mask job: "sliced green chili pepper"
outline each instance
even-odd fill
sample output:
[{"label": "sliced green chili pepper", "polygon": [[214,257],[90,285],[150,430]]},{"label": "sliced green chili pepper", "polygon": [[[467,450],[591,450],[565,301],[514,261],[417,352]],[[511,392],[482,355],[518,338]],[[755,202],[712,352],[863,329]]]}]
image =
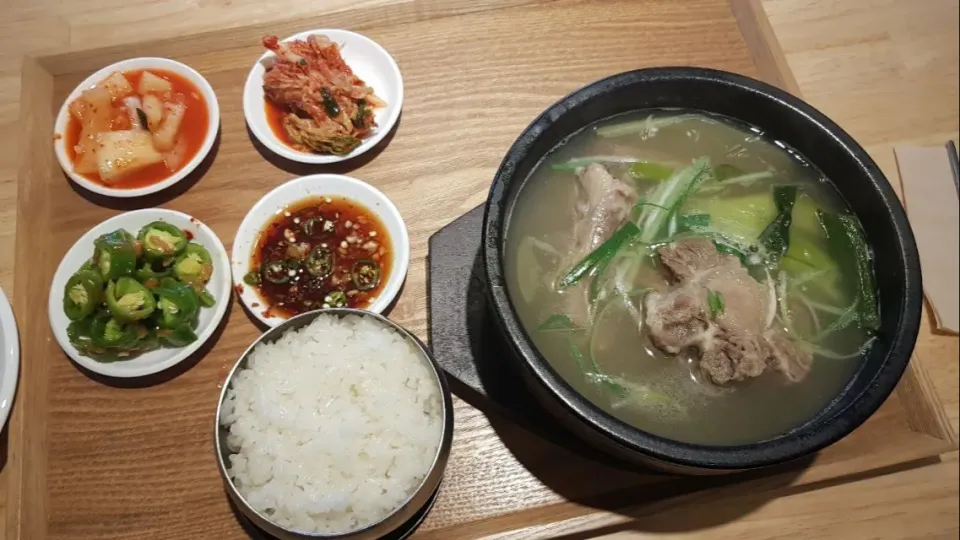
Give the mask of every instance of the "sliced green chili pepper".
[{"label": "sliced green chili pepper", "polygon": [[336,290],[328,293],[324,300],[324,305],[330,307],[342,307],[346,306],[347,302],[347,297],[344,291]]},{"label": "sliced green chili pepper", "polygon": [[210,253],[200,244],[193,242],[189,242],[182,253],[177,257],[173,267],[174,276],[181,281],[189,284],[195,287],[201,287],[209,281],[213,272],[213,262]]},{"label": "sliced green chili pepper", "polygon": [[179,282],[171,278],[163,278],[159,287],[153,291],[159,299],[157,303],[160,313],[157,322],[159,327],[166,329],[173,329],[184,324],[190,324],[199,310],[199,299],[193,287]]},{"label": "sliced green chili pepper", "polygon": [[143,325],[122,323],[113,319],[107,311],[101,311],[93,316],[71,323],[67,330],[70,341],[81,353],[92,357],[101,362],[107,362],[125,359],[133,355],[157,348],[159,344],[155,333],[146,329]]},{"label": "sliced green chili pepper", "polygon": [[262,272],[263,278],[271,283],[278,284],[282,284],[288,282],[290,278],[287,271],[286,265],[280,261],[270,261],[262,266]]},{"label": "sliced green chili pepper", "polygon": [[146,337],[147,333],[143,326],[136,324],[125,323],[116,319],[108,311],[101,311],[94,316],[90,328],[90,335],[93,346],[100,349],[114,349],[120,351],[131,350],[141,337]]},{"label": "sliced green chili pepper", "polygon": [[103,292],[103,280],[98,271],[83,268],[69,278],[64,290],[63,305],[64,312],[70,320],[77,321],[93,313],[102,300]]},{"label": "sliced green chili pepper", "polygon": [[316,246],[311,251],[306,261],[306,271],[313,276],[320,278],[325,278],[331,273],[334,265],[334,257],[332,252],[327,248],[320,246]]},{"label": "sliced green chili pepper", "polygon": [[330,92],[328,88],[325,87],[320,89],[321,96],[325,110],[331,119],[340,116],[340,108],[333,96]]},{"label": "sliced green chili pepper", "polygon": [[259,271],[251,270],[244,276],[243,281],[248,285],[252,286],[256,286],[260,285],[261,281],[261,277]]},{"label": "sliced green chili pepper", "polygon": [[212,294],[204,290],[198,295],[198,299],[201,306],[206,307],[211,307],[215,305],[216,301]]},{"label": "sliced green chili pepper", "polygon": [[94,345],[92,339],[92,333],[91,328],[94,317],[87,317],[72,322],[68,325],[67,332],[70,343],[79,351],[83,354],[93,355],[103,351]]},{"label": "sliced green chili pepper", "polygon": [[158,338],[156,330],[150,330],[145,328],[141,325],[144,330],[146,330],[146,334],[141,337],[134,346],[133,351],[140,353],[159,348],[160,344]]},{"label": "sliced green chili pepper", "polygon": [[368,291],[377,287],[380,281],[381,271],[379,264],[371,260],[361,260],[354,263],[351,273],[352,280],[357,289],[361,291]]},{"label": "sliced green chili pepper", "polygon": [[161,278],[172,276],[172,269],[168,267],[162,267],[158,270],[154,264],[146,263],[134,272],[134,277],[142,282],[149,280],[157,280],[157,284]]},{"label": "sliced green chili pepper", "polygon": [[129,322],[143,319],[149,316],[157,306],[154,297],[149,289],[131,277],[122,277],[117,280],[108,283],[106,291],[106,304],[113,317],[122,322]]},{"label": "sliced green chili pepper", "polygon": [[321,235],[323,224],[325,219],[319,216],[315,216],[304,221],[301,225],[301,229],[306,235],[312,237]]},{"label": "sliced green chili pepper", "polygon": [[104,280],[114,280],[120,277],[132,275],[136,268],[137,249],[134,243],[135,239],[130,233],[122,229],[101,236],[94,241],[95,249],[94,260]]},{"label": "sliced green chili pepper", "polygon": [[193,329],[188,324],[183,324],[173,329],[162,329],[157,331],[157,336],[160,341],[175,347],[181,347],[190,344],[198,339]]},{"label": "sliced green chili pepper", "polygon": [[176,226],[162,221],[155,221],[142,227],[137,237],[142,244],[144,255],[149,259],[161,259],[175,256],[183,252],[189,242],[183,230]]}]

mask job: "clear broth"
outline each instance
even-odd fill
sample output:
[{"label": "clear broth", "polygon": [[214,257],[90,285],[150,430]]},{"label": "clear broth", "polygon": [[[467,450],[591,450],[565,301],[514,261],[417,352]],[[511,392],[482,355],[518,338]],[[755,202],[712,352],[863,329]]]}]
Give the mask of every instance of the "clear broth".
[{"label": "clear broth", "polygon": [[[687,115],[697,111],[649,110],[630,113],[595,123],[569,137],[544,158],[524,184],[509,217],[505,249],[505,271],[511,303],[539,351],[566,382],[600,408],[632,426],[666,438],[697,444],[730,445],[756,442],[782,434],[812,418],[839,394],[859,365],[859,357],[829,359],[815,356],[811,371],[802,383],[788,384],[772,369],[755,379],[720,388],[704,382],[698,374],[695,354],[666,355],[654,347],[625,309],[598,310],[585,332],[549,332],[537,330],[563,303],[563,293],[553,287],[553,280],[570,266],[568,255],[573,229],[573,205],[576,189],[574,172],[553,170],[551,166],[581,156],[627,156],[682,165],[702,156],[709,156],[712,167],[725,162],[747,173],[774,170],[775,176],[746,187],[728,188],[719,194],[696,194],[686,202],[683,209],[741,208],[745,222],[767,223],[772,216],[756,209],[775,183],[799,184],[807,204],[832,211],[846,210],[847,204],[818,170],[784,144],[767,139],[760,131],[721,117],[698,114],[657,131],[654,136],[597,137],[596,128],[652,117]],[[630,382],[632,390],[628,403],[612,397],[608,390],[585,377],[570,346],[590,354],[602,372]],[[830,347],[851,349],[867,341],[867,332],[853,326],[830,338]],[[661,289],[668,285],[652,261],[636,280],[640,285]],[[826,250],[826,237],[819,238],[808,219],[795,218],[794,230],[809,232],[807,241]],[[813,329],[812,317],[799,306],[790,306],[797,325]],[[656,181],[635,180],[641,199]],[[833,303],[850,302],[850,291],[840,290]],[[610,166],[611,173],[624,178],[625,166]],[[558,257],[542,247],[544,242],[562,254]],[[750,226],[742,232],[749,237]],[[728,224],[736,232],[737,224]]]}]

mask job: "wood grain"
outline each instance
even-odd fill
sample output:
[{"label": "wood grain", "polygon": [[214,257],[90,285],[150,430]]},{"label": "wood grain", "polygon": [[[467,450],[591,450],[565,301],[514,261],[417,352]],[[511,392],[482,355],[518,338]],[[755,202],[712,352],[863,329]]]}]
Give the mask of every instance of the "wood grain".
[{"label": "wood grain", "polygon": [[[420,1],[393,8],[369,2],[322,19],[273,23],[276,14],[242,17],[211,2],[201,2],[203,13],[226,13],[226,31],[135,46],[138,53],[172,49],[210,78],[224,106],[224,127],[218,157],[205,176],[184,195],[156,203],[191,212],[208,222],[227,244],[248,205],[271,187],[302,172],[299,168],[277,169],[252,152],[239,115],[239,89],[229,90],[259,51],[245,41],[266,27],[282,34],[314,26],[360,27],[395,53],[407,79],[408,101],[400,128],[382,154],[352,173],[387,191],[406,216],[417,215],[416,231],[411,227],[415,260],[403,299],[392,316],[423,334],[423,258],[429,233],[480,202],[502,152],[533,115],[560,95],[599,76],[642,65],[672,62],[705,64],[760,76],[765,70],[748,31],[745,51],[730,14],[716,1],[674,5],[668,2],[616,3],[602,16],[585,3],[561,2],[547,13],[525,2],[454,3],[453,8]],[[10,510],[19,513],[7,519],[9,537],[200,538],[240,534],[230,522],[217,523],[229,513],[217,481],[211,483],[212,451],[207,447],[217,381],[256,331],[236,305],[215,350],[185,374],[159,387],[117,390],[83,378],[48,339],[45,320],[32,317],[31,343],[38,346],[29,377],[44,386],[23,396],[28,376],[23,375],[16,415],[33,413],[26,403],[51,403],[42,419],[15,418],[7,474],[17,481]],[[523,531],[550,523],[618,517],[618,523],[631,522],[630,503],[645,492],[635,486],[657,484],[656,497],[707,486],[663,486],[663,479],[626,475],[583,460],[536,439],[498,418],[458,401],[457,440],[442,499],[422,533],[425,537],[454,538],[490,535],[530,538]],[[917,402],[930,381],[921,376],[916,390],[898,391],[871,422],[803,471],[789,471],[752,482],[761,495],[739,512],[716,512],[749,532],[751,514],[794,484],[834,490],[822,482],[857,470],[882,467],[942,451],[942,422],[930,415],[926,401]],[[48,69],[58,73],[56,92],[61,95],[87,71],[125,54],[119,48],[97,51],[107,38],[92,19],[112,9],[106,1],[98,14],[76,18],[70,39],[84,44],[82,52],[44,57],[42,64],[25,63],[24,103],[54,99]],[[20,195],[22,221],[35,224],[43,215],[64,229],[76,231],[114,213],[64,191],[65,181],[47,155],[46,160],[30,158],[29,179],[49,181],[50,204]],[[17,258],[44,271],[18,275],[16,306],[31,305],[30,298],[44,298],[53,266],[79,233],[53,235],[54,255],[38,267],[35,258]],[[726,494],[721,487],[698,498],[679,500],[675,515],[681,517]],[[130,25],[116,41],[161,37],[157,25]],[[513,23],[530,32],[490,51],[490,36],[502,36]],[[452,50],[419,50],[439,44],[441,36],[466,34]],[[169,22],[183,16],[183,11],[172,7],[145,10]],[[531,51],[531,40],[547,33],[548,54]],[[144,474],[143,459],[159,456],[160,470]],[[124,419],[138,415],[160,419],[156,427]],[[195,29],[212,29],[220,22],[195,22]],[[610,507],[611,496],[621,512],[598,511],[596,507]],[[424,149],[442,158],[423,164]],[[234,195],[224,204],[216,196],[225,189]],[[39,147],[23,122],[29,148]],[[439,104],[453,116],[437,114],[431,107]],[[437,83],[436,72],[456,75]],[[919,421],[906,411],[919,405]],[[116,9],[135,17],[126,3]],[[87,497],[90,488],[103,494],[100,498]],[[653,42],[652,33],[670,44]],[[68,6],[59,16],[73,17]],[[745,14],[734,9],[742,26]],[[199,44],[207,52],[191,54]],[[34,466],[50,474],[37,476]],[[180,482],[168,480],[174,470]]]},{"label": "wood grain", "polygon": [[[955,453],[944,461],[907,471],[892,469],[865,479],[822,487],[812,490],[787,488],[779,499],[767,500],[747,487],[732,486],[663,502],[631,507],[620,514],[596,512],[562,521],[555,521],[484,537],[488,540],[529,540],[546,539],[579,540],[590,538],[617,540],[654,538],[731,540],[749,538],[780,539],[809,538],[893,538],[906,539],[957,538],[958,528],[956,521],[958,471]],[[902,514],[891,516],[889,503],[892,499],[898,501]],[[914,484],[902,482],[905,473],[916,480]],[[710,507],[711,512],[695,512],[691,509]]]},{"label": "wood grain", "polygon": [[746,45],[757,68],[759,77],[764,80],[796,95],[800,96],[800,88],[791,71],[768,18],[765,13],[761,0],[730,0],[731,9],[738,23]]},{"label": "wood grain", "polygon": [[[895,145],[918,145],[941,146],[947,139],[960,139],[957,103],[960,99],[960,3],[955,0],[924,0],[922,10],[911,0],[772,0],[764,3],[765,8],[805,99],[836,121],[866,148],[896,189],[899,185],[899,174],[892,150]],[[954,432],[960,429],[958,359],[960,351],[958,338],[933,334],[929,317],[925,315],[914,356],[932,374],[930,380],[944,404]]]}]

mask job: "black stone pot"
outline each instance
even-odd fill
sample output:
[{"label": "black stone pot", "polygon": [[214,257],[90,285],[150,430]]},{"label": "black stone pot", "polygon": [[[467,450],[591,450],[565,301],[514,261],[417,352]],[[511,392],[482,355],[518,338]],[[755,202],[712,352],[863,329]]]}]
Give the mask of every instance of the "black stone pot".
[{"label": "black stone pot", "polygon": [[[845,437],[875,412],[894,388],[907,365],[918,334],[922,299],[921,275],[915,241],[901,205],[885,177],[860,145],[831,120],[799,99],[765,83],[739,75],[709,69],[670,67],[631,71],[600,80],[565,97],[541,114],[516,140],[500,166],[489,193],[483,225],[483,254],[490,302],[501,330],[516,354],[513,362],[530,390],[546,408],[581,438],[614,456],[639,464],[684,473],[726,472],[770,466],[809,455]],[[849,384],[822,412],[804,424],[773,439],[754,444],[734,446],[703,446],[672,441],[631,427],[600,410],[565,383],[532,344],[513,307],[504,281],[503,238],[516,197],[534,166],[560,141],[591,122],[629,111],[657,107],[681,107],[719,113],[759,127],[772,138],[786,142],[811,161],[832,180],[861,221],[874,254],[881,313],[879,338]]]}]

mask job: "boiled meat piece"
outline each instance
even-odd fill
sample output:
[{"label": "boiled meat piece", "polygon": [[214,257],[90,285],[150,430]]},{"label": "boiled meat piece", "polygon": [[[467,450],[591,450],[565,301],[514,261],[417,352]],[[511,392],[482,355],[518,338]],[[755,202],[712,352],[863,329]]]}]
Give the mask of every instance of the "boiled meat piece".
[{"label": "boiled meat piece", "polygon": [[705,306],[704,292],[701,287],[693,286],[677,287],[668,293],[651,292],[646,295],[644,303],[645,318],[652,342],[664,352],[675,354],[692,347],[709,346],[713,338],[719,331],[719,327],[709,319]]},{"label": "boiled meat piece", "polygon": [[577,263],[599,246],[624,224],[637,200],[635,189],[628,183],[612,176],[604,166],[594,163],[583,168],[577,178],[577,199],[574,205],[574,251]]},{"label": "boiled meat piece", "polygon": [[765,290],[757,281],[750,276],[747,270],[735,256],[718,252],[710,240],[703,238],[688,238],[661,248],[658,252],[661,261],[672,279],[685,285],[700,285],[705,303],[707,290],[711,290],[720,294],[724,303],[723,313],[717,316],[716,321],[724,330],[742,333],[759,334],[763,331],[766,312]]},{"label": "boiled meat piece", "polygon": [[780,372],[791,382],[799,382],[805,378],[811,367],[813,359],[810,351],[796,346],[781,330],[771,330],[764,333],[764,337],[770,351],[768,362],[773,368]]},{"label": "boiled meat piece", "polygon": [[762,374],[766,368],[769,354],[766,342],[762,338],[741,334],[728,334],[724,338],[718,339],[712,347],[706,347],[701,350],[700,368],[714,383],[722,385],[734,381],[740,381],[756,377]]},{"label": "boiled meat piece", "polygon": [[[760,376],[770,366],[782,373],[789,382],[798,382],[804,378],[812,363],[812,355],[791,341],[783,332],[765,329],[766,302],[764,287],[750,276],[747,270],[736,257],[718,252],[710,239],[689,237],[657,250],[661,263],[668,278],[676,284],[666,293],[652,292],[645,299],[645,321],[653,343],[664,352],[675,354],[688,349],[695,349],[700,357],[700,369],[716,384],[726,384]],[[710,314],[709,299],[711,292],[720,296],[724,307],[720,313]]]},{"label": "boiled meat piece", "polygon": [[[563,275],[612,236],[627,220],[633,207],[637,201],[637,193],[632,185],[611,175],[602,164],[590,164],[581,170],[576,178],[577,194],[573,206],[573,217],[574,221],[572,249],[569,255],[560,267]],[[589,304],[586,294],[587,279],[561,292],[565,297],[563,310],[575,323],[585,323],[589,317]]]}]

